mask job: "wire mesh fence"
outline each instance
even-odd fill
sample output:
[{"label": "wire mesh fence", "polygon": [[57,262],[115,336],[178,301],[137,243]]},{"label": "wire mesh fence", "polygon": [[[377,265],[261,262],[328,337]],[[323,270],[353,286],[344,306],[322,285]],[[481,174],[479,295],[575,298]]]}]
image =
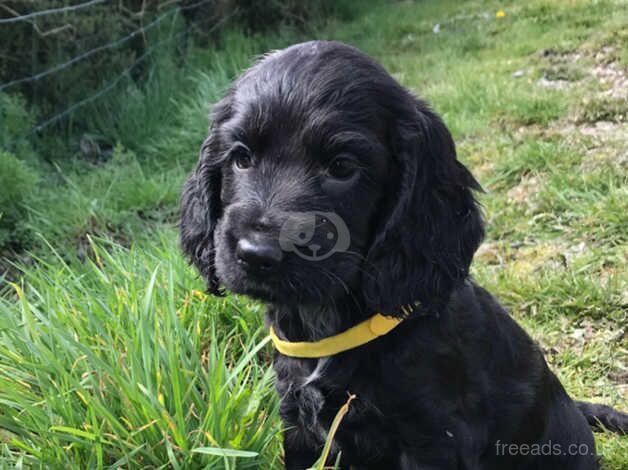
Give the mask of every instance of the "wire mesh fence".
[{"label": "wire mesh fence", "polygon": [[16,93],[22,95],[32,104],[36,104],[39,117],[31,132],[39,132],[63,121],[85,106],[93,104],[126,81],[141,82],[150,66],[150,59],[166,47],[185,48],[190,37],[199,36],[210,37],[237,15],[241,8],[214,0],[154,0],[94,0],[78,3],[65,0],[36,0],[32,2],[0,1],[0,93]]},{"label": "wire mesh fence", "polygon": [[[159,69],[165,67],[172,71],[172,80],[181,80],[188,59],[199,54],[189,54],[191,48],[209,50],[220,48],[226,27],[237,26],[243,34],[272,31],[277,27],[307,28],[311,20],[332,17],[341,2],[335,0],[0,0],[0,146],[13,151],[16,145],[7,145],[3,134],[11,134],[13,126],[6,124],[9,114],[2,107],[24,108],[28,115],[21,121],[30,120],[25,138],[21,133],[18,139],[31,139],[33,135],[56,135],[66,138],[93,131],[94,117],[101,113],[115,119],[120,118],[110,109],[127,93],[137,93]],[[119,135],[108,135],[111,141],[118,141]],[[103,119],[97,118],[100,128],[105,127]]]}]

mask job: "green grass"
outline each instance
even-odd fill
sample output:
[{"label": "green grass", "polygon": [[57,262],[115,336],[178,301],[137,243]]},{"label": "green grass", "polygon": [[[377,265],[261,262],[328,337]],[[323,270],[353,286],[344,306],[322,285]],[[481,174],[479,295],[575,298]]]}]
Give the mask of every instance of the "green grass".
[{"label": "green grass", "polygon": [[[2,319],[0,354],[2,358],[0,423],[5,462],[9,459],[9,448],[23,451],[24,463],[43,462],[47,468],[100,468],[106,465],[156,468],[167,462],[174,468],[201,468],[207,465],[231,467],[234,460],[227,451],[208,452],[207,448],[244,449],[259,455],[249,468],[270,467],[277,454],[279,428],[275,420],[277,400],[272,391],[272,374],[265,364],[268,358],[260,310],[236,299],[212,302],[199,289],[200,285],[177,253],[176,241],[156,235],[153,246],[138,246],[129,251],[106,242],[91,246],[89,261],[70,267],[58,254],[50,261],[40,260],[39,271],[26,274],[19,285],[14,284],[1,303]],[[239,467],[246,468],[246,460]]]},{"label": "green grass", "polygon": [[[22,255],[22,271],[11,270],[12,283],[0,288],[0,467],[47,468],[281,468],[280,430],[261,306],[242,297],[207,298],[201,282],[180,256],[176,243],[177,198],[182,179],[193,166],[207,127],[208,107],[257,53],[308,37],[285,31],[251,38],[235,32],[224,37],[221,49],[194,50],[184,71],[170,76],[168,63],[154,70],[154,79],[136,100],[122,98],[93,121],[120,141],[111,160],[97,164],[74,161],[44,174],[29,211],[29,227],[37,236],[32,260]],[[609,64],[626,73],[626,8],[618,1],[575,1],[483,2],[467,1],[377,3],[348,22],[332,22],[312,36],[349,41],[377,58],[405,85],[433,104],[455,135],[461,160],[471,168],[487,191],[481,198],[488,224],[488,236],[472,267],[475,278],[497,296],[544,349],[547,359],[572,397],[606,403],[626,409],[627,389],[628,243],[628,166],[625,155],[625,100],[610,93],[614,84],[598,80]],[[619,470],[628,467],[628,438],[606,433],[595,434],[605,470]],[[180,92],[168,99],[172,76],[182,84]],[[155,111],[145,128],[136,127],[140,116]],[[543,87],[541,79],[566,82],[558,88]],[[506,17],[494,17],[501,8]],[[151,105],[142,96],[155,98]]]}]

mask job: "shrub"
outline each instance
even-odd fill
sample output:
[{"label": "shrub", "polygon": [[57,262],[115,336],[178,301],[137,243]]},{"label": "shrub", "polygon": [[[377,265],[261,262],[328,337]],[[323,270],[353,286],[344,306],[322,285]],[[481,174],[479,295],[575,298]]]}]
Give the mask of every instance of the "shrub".
[{"label": "shrub", "polygon": [[32,115],[26,108],[26,102],[20,95],[11,95],[0,93],[0,149],[19,155],[21,159],[30,160],[34,158],[33,151],[30,142],[30,135],[34,120]]},{"label": "shrub", "polygon": [[28,231],[26,227],[25,206],[32,194],[36,184],[36,175],[25,164],[10,153],[0,150],[0,195],[0,248],[21,248],[28,240]]}]

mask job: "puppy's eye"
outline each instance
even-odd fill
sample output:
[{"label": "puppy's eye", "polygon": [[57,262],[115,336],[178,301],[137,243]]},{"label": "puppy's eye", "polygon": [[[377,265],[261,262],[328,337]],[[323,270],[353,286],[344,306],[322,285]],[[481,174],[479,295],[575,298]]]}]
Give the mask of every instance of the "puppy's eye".
[{"label": "puppy's eye", "polygon": [[357,167],[353,159],[345,156],[339,156],[332,161],[327,170],[328,175],[333,178],[342,180],[351,178],[357,171]]},{"label": "puppy's eye", "polygon": [[242,146],[237,146],[231,153],[231,157],[233,164],[237,169],[241,170],[245,170],[249,168],[253,165],[253,159],[251,154],[249,150]]}]

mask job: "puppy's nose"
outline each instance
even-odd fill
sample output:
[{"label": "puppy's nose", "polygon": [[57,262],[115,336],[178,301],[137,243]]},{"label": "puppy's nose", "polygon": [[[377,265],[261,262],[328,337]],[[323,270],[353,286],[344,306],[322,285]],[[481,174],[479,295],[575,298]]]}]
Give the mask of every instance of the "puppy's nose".
[{"label": "puppy's nose", "polygon": [[267,272],[273,270],[281,262],[282,256],[281,248],[269,240],[259,238],[254,240],[243,238],[238,241],[236,249],[236,254],[238,259],[238,263],[244,265],[247,269]]}]

